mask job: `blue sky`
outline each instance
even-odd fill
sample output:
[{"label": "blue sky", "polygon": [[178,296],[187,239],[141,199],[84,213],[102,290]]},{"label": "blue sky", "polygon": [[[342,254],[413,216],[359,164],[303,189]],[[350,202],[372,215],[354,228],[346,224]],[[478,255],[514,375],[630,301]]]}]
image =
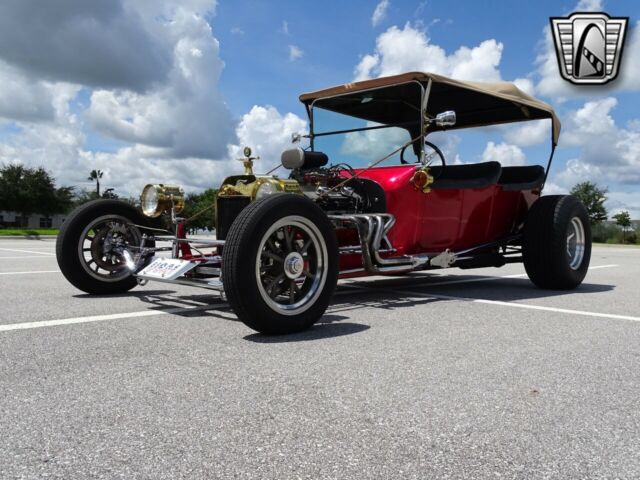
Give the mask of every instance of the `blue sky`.
[{"label": "blue sky", "polygon": [[[379,34],[393,25],[403,26],[408,22],[421,22],[434,42],[451,52],[463,45],[475,45],[491,37],[505,44],[500,70],[506,79],[521,77],[532,71],[543,29],[548,24],[550,16],[572,11],[577,2],[556,1],[517,2],[499,1],[468,2],[395,0],[390,2],[385,19],[376,27],[372,27],[371,14],[377,2],[310,2],[303,9],[300,2],[278,0],[276,9],[265,2],[240,0],[220,3],[214,16],[209,19],[221,44],[221,56],[226,65],[220,86],[233,112],[241,114],[249,110],[253,104],[272,104],[282,110],[304,114],[297,101],[298,93],[344,82],[351,79],[354,66],[362,55],[371,51]],[[612,15],[622,15],[640,19],[640,3],[631,0],[606,3],[607,12]],[[287,47],[291,44],[299,45],[305,53],[301,61],[289,62]],[[282,21],[287,21],[289,34],[281,33]],[[243,34],[233,33],[234,28],[242,30]]]},{"label": "blue sky", "polygon": [[[247,142],[264,158],[265,167],[276,162],[292,131],[306,128],[306,115],[297,97],[302,92],[364,78],[422,68],[467,79],[516,81],[518,85],[555,106],[563,122],[563,134],[548,187],[550,192],[564,192],[578,180],[591,179],[610,188],[610,209],[628,208],[640,219],[640,113],[640,41],[633,41],[640,14],[639,2],[590,0],[519,2],[497,1],[435,1],[379,0],[355,2],[334,1],[312,2],[301,1],[207,0],[115,0],[108,6],[68,0],[53,14],[35,0],[0,5],[0,70],[0,80],[5,87],[0,94],[0,162],[20,162],[47,167],[60,182],[88,189],[85,172],[97,167],[106,171],[105,182],[124,194],[135,194],[148,181],[177,181],[193,191],[218,184],[223,177],[239,168],[233,159]],[[628,75],[605,89],[578,89],[559,79],[547,29],[550,16],[565,15],[580,8],[631,17],[622,71]],[[442,141],[451,161],[473,162],[495,158],[509,162],[546,163],[548,141],[535,141],[536,132],[492,128],[486,133],[460,132]],[[372,151],[361,150],[353,161],[364,165]],[[366,59],[375,59],[373,66],[365,67]]]},{"label": "blue sky", "polygon": [[[209,19],[221,44],[221,58],[226,62],[226,72],[220,84],[233,110],[243,114],[253,105],[270,103],[284,110],[304,113],[297,103],[297,92],[317,89],[330,85],[339,84],[351,79],[354,66],[362,55],[372,50],[378,35],[389,27],[395,25],[403,26],[407,22],[421,22],[427,29],[434,41],[448,51],[452,51],[463,45],[475,45],[491,37],[506,43],[501,67],[506,77],[517,77],[531,71],[542,29],[549,22],[549,16],[572,10],[575,2],[540,1],[534,2],[489,1],[485,2],[415,1],[398,0],[390,3],[386,18],[376,27],[372,27],[371,16],[377,2],[345,2],[341,1],[309,2],[302,8],[299,1],[279,1],[276,8],[266,2],[241,0],[220,3],[215,16]],[[300,62],[289,62],[287,46],[292,43],[299,45],[306,53]],[[283,34],[280,27],[283,21],[287,21],[289,34]],[[240,28],[245,34],[233,34],[233,28]]]}]

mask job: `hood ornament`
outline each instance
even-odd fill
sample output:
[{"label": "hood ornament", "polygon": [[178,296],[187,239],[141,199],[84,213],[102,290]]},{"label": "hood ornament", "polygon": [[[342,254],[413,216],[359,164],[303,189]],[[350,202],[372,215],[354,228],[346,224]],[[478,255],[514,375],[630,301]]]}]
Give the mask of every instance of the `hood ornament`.
[{"label": "hood ornament", "polygon": [[253,161],[261,158],[259,157],[252,157],[252,151],[250,147],[246,146],[243,150],[244,157],[237,160],[244,162],[243,163],[245,170],[244,175],[250,176],[254,176],[253,169]]}]

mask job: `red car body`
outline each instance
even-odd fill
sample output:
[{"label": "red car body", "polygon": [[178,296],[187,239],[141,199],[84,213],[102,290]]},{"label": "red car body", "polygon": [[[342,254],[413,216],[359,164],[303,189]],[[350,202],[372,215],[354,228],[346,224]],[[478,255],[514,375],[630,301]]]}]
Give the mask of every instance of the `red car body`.
[{"label": "red car body", "polygon": [[[394,256],[441,252],[446,249],[458,251],[507,237],[522,223],[531,205],[540,195],[540,188],[511,189],[497,183],[479,188],[468,188],[434,189],[426,194],[413,186],[410,180],[415,171],[415,165],[396,165],[372,168],[360,173],[361,178],[367,178],[380,184],[386,195],[387,211],[396,217],[396,223],[387,235],[396,252],[385,256]],[[340,271],[348,271],[361,266],[361,255],[348,255],[340,258]],[[344,246],[357,243],[353,230],[338,232],[339,245]],[[354,275],[346,274],[343,278]]]}]

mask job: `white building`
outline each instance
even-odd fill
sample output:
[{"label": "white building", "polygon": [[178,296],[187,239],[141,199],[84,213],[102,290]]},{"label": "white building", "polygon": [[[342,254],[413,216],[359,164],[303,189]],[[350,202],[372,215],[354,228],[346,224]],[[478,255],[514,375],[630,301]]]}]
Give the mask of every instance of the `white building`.
[{"label": "white building", "polygon": [[41,214],[33,214],[24,218],[20,213],[0,210],[0,227],[35,228],[60,228],[67,216],[67,214],[56,214],[48,216]]}]

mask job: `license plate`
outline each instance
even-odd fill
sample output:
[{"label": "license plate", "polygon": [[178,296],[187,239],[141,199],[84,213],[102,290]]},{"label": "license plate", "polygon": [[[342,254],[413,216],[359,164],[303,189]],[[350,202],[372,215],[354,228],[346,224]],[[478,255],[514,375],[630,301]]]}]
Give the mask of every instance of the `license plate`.
[{"label": "license plate", "polygon": [[138,277],[149,278],[155,278],[169,280],[173,280],[195,267],[195,263],[185,260],[162,258],[156,258],[146,267],[138,273]]}]

